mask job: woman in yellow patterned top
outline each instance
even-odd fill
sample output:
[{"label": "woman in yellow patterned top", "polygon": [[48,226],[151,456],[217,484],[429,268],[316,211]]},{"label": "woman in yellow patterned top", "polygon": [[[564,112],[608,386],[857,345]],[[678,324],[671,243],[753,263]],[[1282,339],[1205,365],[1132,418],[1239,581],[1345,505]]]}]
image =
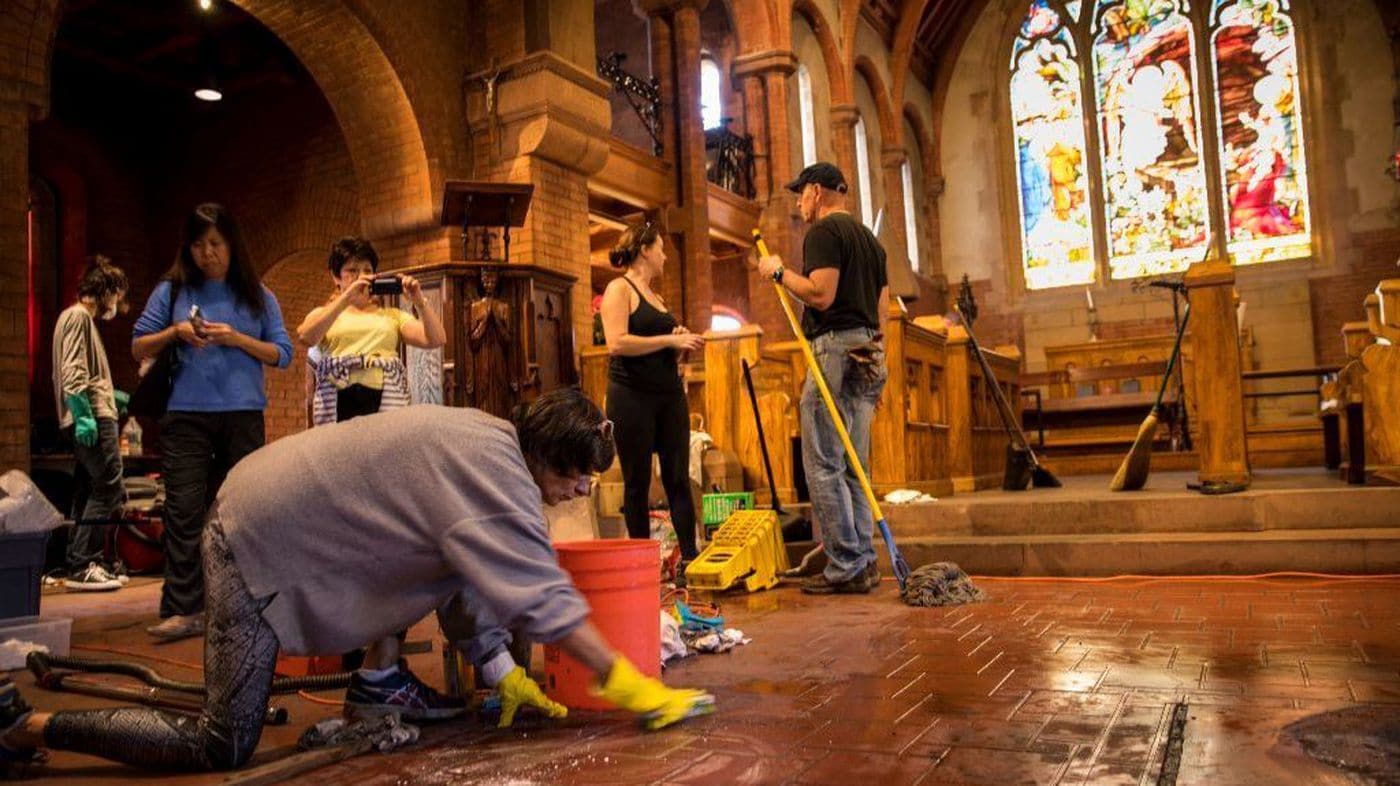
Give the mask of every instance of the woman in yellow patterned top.
[{"label": "woman in yellow patterned top", "polygon": [[312,310],[298,327],[298,338],[306,347],[314,347],[319,358],[313,362],[316,395],[314,423],[337,422],[407,403],[406,375],[399,355],[401,344],[433,350],[445,344],[446,334],[439,315],[425,304],[421,286],[411,275],[400,275],[404,293],[417,312],[418,318],[401,309],[382,306],[369,290],[377,271],[379,258],[371,243],[361,238],[347,235],[334,243],[327,262],[338,292],[327,304]]}]

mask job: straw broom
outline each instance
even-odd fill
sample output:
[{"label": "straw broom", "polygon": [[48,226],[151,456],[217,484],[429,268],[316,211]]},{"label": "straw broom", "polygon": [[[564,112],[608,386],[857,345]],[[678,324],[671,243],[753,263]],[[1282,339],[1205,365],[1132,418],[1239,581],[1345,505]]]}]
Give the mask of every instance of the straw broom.
[{"label": "straw broom", "polygon": [[1153,406],[1141,426],[1130,450],[1118,469],[1110,484],[1110,491],[1141,490],[1148,479],[1152,447],[1160,417],[1162,400],[1178,358],[1182,339],[1190,314],[1190,304],[1187,303],[1165,373]]}]

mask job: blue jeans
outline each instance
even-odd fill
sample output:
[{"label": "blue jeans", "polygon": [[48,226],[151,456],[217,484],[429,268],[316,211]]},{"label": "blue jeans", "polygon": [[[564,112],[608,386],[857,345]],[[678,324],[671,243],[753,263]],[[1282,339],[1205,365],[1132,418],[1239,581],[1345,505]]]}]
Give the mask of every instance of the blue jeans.
[{"label": "blue jeans", "polygon": [[[821,529],[823,544],[828,560],[825,577],[835,584],[854,578],[877,559],[872,540],[874,524],[872,511],[853,469],[849,466],[839,434],[809,372],[800,401],[803,463],[813,510]],[[850,349],[870,341],[877,332],[863,327],[825,333],[811,342],[814,355],[845,424],[853,444],[868,475],[871,427],[874,411],[889,374],[882,360],[872,380],[847,356]]]}]

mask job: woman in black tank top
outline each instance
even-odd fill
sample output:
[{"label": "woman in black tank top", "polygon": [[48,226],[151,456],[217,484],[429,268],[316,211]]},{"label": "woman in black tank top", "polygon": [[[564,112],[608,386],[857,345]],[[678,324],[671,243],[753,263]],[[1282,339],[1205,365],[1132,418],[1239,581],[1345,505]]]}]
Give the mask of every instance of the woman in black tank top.
[{"label": "woman in black tank top", "polygon": [[650,530],[648,495],[653,453],[659,455],[662,481],[684,563],[697,557],[694,504],[689,484],[689,413],[678,364],[680,355],[703,347],[703,338],[680,325],[651,286],[663,270],[666,258],[658,228],[649,222],[628,227],[610,255],[610,263],[627,271],[606,287],[601,310],[605,338],[610,354],[606,415],[615,423],[614,436],[624,481],[623,515],[631,538],[649,538]]}]

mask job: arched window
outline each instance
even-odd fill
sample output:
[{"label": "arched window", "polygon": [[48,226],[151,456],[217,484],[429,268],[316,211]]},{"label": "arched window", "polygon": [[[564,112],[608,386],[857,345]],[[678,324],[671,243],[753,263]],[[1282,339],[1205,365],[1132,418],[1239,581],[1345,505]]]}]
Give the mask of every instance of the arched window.
[{"label": "arched window", "polygon": [[797,75],[803,166],[809,166],[817,161],[815,129],[815,114],[810,73],[805,65],[800,64],[797,69]]},{"label": "arched window", "polygon": [[862,222],[871,227],[874,219],[873,208],[871,178],[868,149],[865,125],[862,118],[857,117],[854,127],[857,178]]},{"label": "arched window", "polygon": [[904,224],[906,228],[906,241],[908,262],[912,270],[917,272],[920,268],[919,257],[918,228],[918,219],[915,204],[913,179],[911,167],[909,161],[905,160],[901,165],[901,173],[903,196]]},{"label": "arched window", "polygon": [[[1008,87],[1020,224],[1021,263],[1028,290],[1089,283],[1105,274],[1113,280],[1177,272],[1204,257],[1208,244],[1225,250],[1236,264],[1301,258],[1312,250],[1294,24],[1287,0],[1217,0],[1193,13],[1187,0],[1099,0],[1095,3],[1031,0],[1013,43]],[[1202,93],[1215,105],[1216,127],[1204,128],[1200,110]],[[1197,56],[1204,51],[1209,60],[1207,83],[1197,85]],[[1207,171],[1218,170],[1222,192],[1210,194]],[[1225,238],[1211,238],[1211,225],[1226,227]],[[1077,50],[1077,42],[1085,42],[1087,63]],[[1086,137],[1085,114],[1095,119]]]},{"label": "arched window", "polygon": [[716,62],[711,57],[702,57],[701,62],[701,108],[703,128],[707,130],[720,126],[722,122],[721,77],[720,70]]},{"label": "arched window", "polygon": [[1228,251],[1239,265],[1305,256],[1312,250],[1294,24],[1275,0],[1216,0],[1213,10],[1211,44],[1219,156],[1224,168],[1222,201],[1227,207],[1226,220]]}]

